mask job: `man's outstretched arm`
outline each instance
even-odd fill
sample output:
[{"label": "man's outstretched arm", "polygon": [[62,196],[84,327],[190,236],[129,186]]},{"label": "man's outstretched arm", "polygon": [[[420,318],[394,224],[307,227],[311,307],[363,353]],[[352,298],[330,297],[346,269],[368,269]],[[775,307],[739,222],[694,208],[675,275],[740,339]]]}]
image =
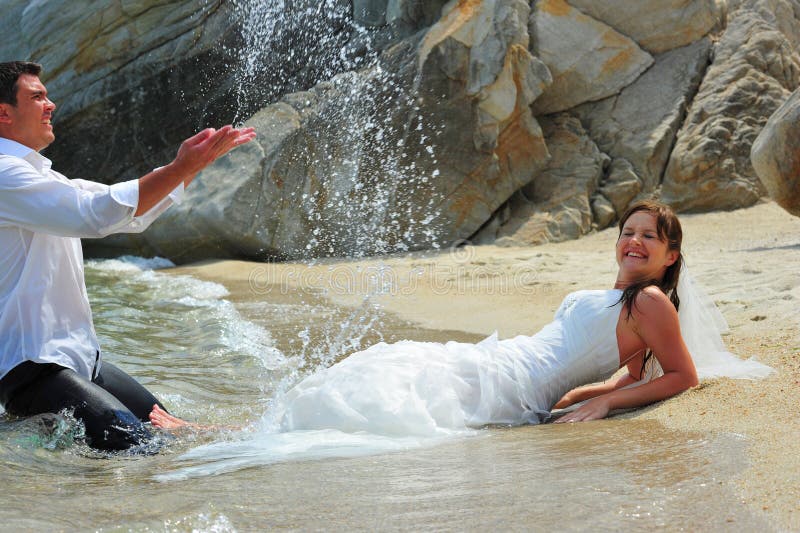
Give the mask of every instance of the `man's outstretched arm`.
[{"label": "man's outstretched arm", "polygon": [[149,211],[181,183],[187,186],[201,170],[237,146],[244,144],[254,139],[256,135],[254,128],[244,128],[238,129],[231,126],[226,126],[218,130],[211,128],[202,131],[182,143],[174,160],[167,165],[149,173],[139,179],[139,196],[135,216],[140,216]]}]

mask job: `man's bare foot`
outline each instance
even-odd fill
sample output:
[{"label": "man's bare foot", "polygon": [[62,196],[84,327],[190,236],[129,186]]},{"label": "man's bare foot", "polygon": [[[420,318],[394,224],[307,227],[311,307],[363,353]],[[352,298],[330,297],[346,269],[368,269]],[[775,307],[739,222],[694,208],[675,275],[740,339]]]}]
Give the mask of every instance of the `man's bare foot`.
[{"label": "man's bare foot", "polygon": [[149,415],[150,422],[155,427],[167,430],[190,429],[208,431],[221,430],[238,431],[243,428],[239,426],[232,426],[202,425],[186,421],[170,414],[156,404],[153,408]]},{"label": "man's bare foot", "polygon": [[185,421],[170,414],[155,404],[149,415],[150,422],[155,427],[170,430],[183,428],[206,429],[205,427]]}]

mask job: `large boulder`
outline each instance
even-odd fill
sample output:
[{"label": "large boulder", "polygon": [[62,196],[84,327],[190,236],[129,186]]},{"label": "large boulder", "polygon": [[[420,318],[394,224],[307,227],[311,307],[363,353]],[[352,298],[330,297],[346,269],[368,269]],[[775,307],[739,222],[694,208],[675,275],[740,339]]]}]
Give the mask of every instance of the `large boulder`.
[{"label": "large boulder", "polygon": [[[704,211],[716,209],[731,209],[753,205],[766,191],[753,170],[750,160],[751,146],[767,119],[800,83],[800,57],[797,47],[781,29],[773,13],[780,11],[781,6],[791,11],[788,0],[758,0],[753,2],[745,2],[729,16],[729,25],[715,48],[713,64],[709,68],[678,137],[667,167],[662,187],[662,199],[677,209],[685,211]],[[798,22],[794,15],[788,16],[789,21]]]},{"label": "large boulder", "polygon": [[255,144],[233,152],[198,177],[181,205],[171,209],[144,235],[114,237],[94,246],[145,253],[160,253],[181,262],[211,256],[301,258],[334,255],[360,255],[426,247],[470,237],[513,192],[528,183],[549,157],[541,130],[529,107],[550,80],[546,67],[528,52],[527,25],[529,9],[524,0],[494,0],[481,2],[447,4],[451,8],[418,42],[406,41],[386,51],[378,65],[356,73],[342,74],[307,91],[291,94],[257,114],[248,122],[260,132]]},{"label": "large boulder", "polygon": [[531,51],[548,66],[554,81],[533,105],[535,115],[546,114],[566,110],[584,102],[599,100],[615,94],[638,78],[653,62],[653,58],[632,40],[605,24],[584,14],[571,6],[564,0],[537,0],[531,13],[530,23]]},{"label": "large boulder", "polygon": [[751,158],[754,169],[770,195],[779,205],[796,216],[800,216],[800,90],[796,90],[791,96],[770,118],[753,144]]},{"label": "large boulder", "polygon": [[651,54],[657,54],[693,43],[720,25],[723,17],[723,11],[721,3],[715,0],[569,0],[570,4],[588,15],[607,24],[622,34],[631,38]]},{"label": "large boulder", "polygon": [[438,129],[435,151],[440,178],[432,182],[430,189],[416,194],[441,198],[441,215],[452,222],[443,235],[444,242],[466,238],[479,228],[514,191],[528,183],[549,157],[539,125],[533,117],[530,106],[552,80],[546,66],[528,52],[527,22],[530,10],[525,0],[452,1],[440,21],[429,30],[418,50],[418,72],[412,73],[418,92],[418,113],[430,124],[446,124],[446,129]]}]

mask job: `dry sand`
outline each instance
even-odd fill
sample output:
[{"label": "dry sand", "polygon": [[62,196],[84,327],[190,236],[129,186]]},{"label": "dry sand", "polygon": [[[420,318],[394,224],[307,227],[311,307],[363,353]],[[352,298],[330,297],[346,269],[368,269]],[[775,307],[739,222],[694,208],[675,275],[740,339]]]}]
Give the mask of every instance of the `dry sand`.
[{"label": "dry sand", "polygon": [[[749,444],[749,464],[733,481],[743,503],[782,530],[800,530],[800,309],[800,218],[793,217],[771,202],[736,211],[682,216],[685,259],[696,277],[717,302],[731,327],[725,342],[733,352],[746,357],[754,355],[778,371],[771,377],[760,381],[714,380],[669,400],[624,416],[658,420],[668,428],[743,435]],[[358,306],[366,293],[372,293],[386,311],[426,328],[488,334],[497,331],[501,337],[532,333],[549,321],[564,295],[579,288],[611,288],[616,272],[613,249],[617,233],[609,228],[574,241],[530,247],[467,246],[448,251],[418,253],[358,261],[321,261],[311,266],[297,263],[265,264],[231,261],[210,262],[175,270],[225,284],[239,298],[263,298],[265,293],[281,286],[319,291],[339,305]]]}]

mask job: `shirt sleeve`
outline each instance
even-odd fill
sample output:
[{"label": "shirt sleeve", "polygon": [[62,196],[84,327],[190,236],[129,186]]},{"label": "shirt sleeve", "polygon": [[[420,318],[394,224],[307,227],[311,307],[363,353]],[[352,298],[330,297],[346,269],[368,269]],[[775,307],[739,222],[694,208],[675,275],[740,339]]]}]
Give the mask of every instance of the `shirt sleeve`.
[{"label": "shirt sleeve", "polygon": [[[141,232],[151,225],[153,221],[172,205],[181,203],[185,186],[181,182],[176,188],[144,214],[134,218],[126,224],[116,228],[113,233],[137,233]],[[138,179],[111,185],[106,185],[90,181],[76,179],[71,182],[80,188],[91,191],[107,191],[119,203],[133,208],[134,212],[138,206],[139,188],[139,183]]]},{"label": "shirt sleeve", "polygon": [[0,163],[0,225],[15,225],[33,231],[68,237],[99,238],[120,231],[142,231],[160,212],[151,217],[151,213],[161,207],[162,212],[173,201],[168,197],[161,201],[170,203],[165,206],[157,205],[142,217],[134,217],[138,198],[138,180],[110,186],[82,181],[78,183],[40,174],[25,162],[10,161],[6,160]]}]

